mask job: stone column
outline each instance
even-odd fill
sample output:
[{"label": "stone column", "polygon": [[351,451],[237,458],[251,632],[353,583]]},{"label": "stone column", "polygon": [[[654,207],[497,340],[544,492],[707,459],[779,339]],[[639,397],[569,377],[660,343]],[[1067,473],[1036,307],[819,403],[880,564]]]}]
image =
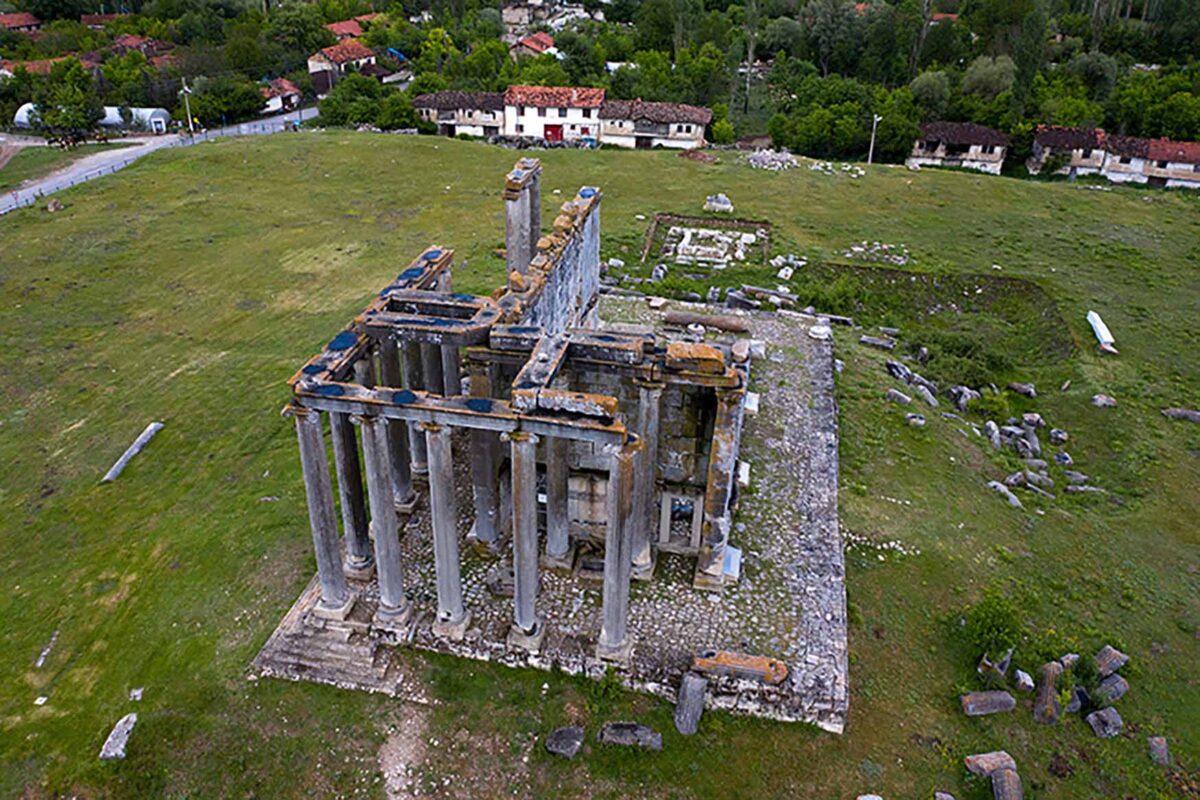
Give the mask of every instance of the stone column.
[{"label": "stone column", "polygon": [[544,628],[536,613],[536,600],[538,585],[538,542],[536,450],[537,436],[523,432],[513,432],[506,437],[511,441],[512,479],[514,600],[514,620],[508,639],[509,648],[519,648],[535,653],[539,650]]},{"label": "stone column", "polygon": [[444,389],[444,396],[462,396],[461,366],[459,350],[457,346],[445,345],[441,347],[441,358]]},{"label": "stone column", "polygon": [[[403,388],[415,391],[420,390],[424,387],[420,344],[406,341],[402,344],[403,356]],[[427,473],[426,439],[415,423],[409,423],[409,440],[411,456],[411,472],[416,474],[423,475]]]},{"label": "stone column", "polygon": [[735,477],[737,454],[737,433],[744,389],[722,389],[717,391],[717,403],[703,505],[704,515],[700,551],[693,585],[700,589],[720,590],[724,584],[724,568],[725,554],[731,523],[729,509]]},{"label": "stone column", "polygon": [[607,491],[607,527],[605,549],[602,612],[602,624],[596,655],[602,660],[628,665],[632,652],[632,640],[627,631],[632,556],[631,552],[634,509],[632,494],[635,471],[635,458],[642,445],[634,436],[631,441],[614,451],[611,458]]},{"label": "stone column", "polygon": [[444,390],[444,383],[441,346],[433,344],[422,343],[420,347],[424,386],[426,391],[432,394],[442,394]]},{"label": "stone column", "polygon": [[366,581],[374,574],[374,559],[368,529],[364,490],[356,434],[348,414],[337,412],[330,412],[331,432],[346,548],[346,557],[344,567],[347,576]]},{"label": "stone column", "polygon": [[[393,497],[398,511],[410,514],[415,506],[416,497],[412,485],[408,423],[401,420],[389,420],[386,422],[390,443],[391,474]],[[383,385],[389,387],[401,387],[403,383],[401,367],[397,342],[391,338],[380,341],[379,351],[380,379]]]},{"label": "stone column", "polygon": [[530,260],[530,244],[528,240],[530,231],[530,208],[528,191],[524,187],[511,194],[507,189],[505,193],[506,207],[506,265],[507,273],[517,272],[523,274],[527,271]]},{"label": "stone column", "polygon": [[356,418],[363,431],[363,444],[372,527],[374,539],[380,601],[375,617],[376,624],[396,630],[404,626],[411,615],[411,605],[405,596],[403,571],[398,531],[398,523],[390,477],[390,438],[383,420],[377,417],[361,416]]},{"label": "stone column", "polygon": [[573,564],[571,543],[569,538],[568,487],[569,478],[568,455],[569,440],[561,437],[555,437],[548,440],[546,458],[546,491],[547,495],[546,516],[547,537],[546,542],[545,561],[551,566],[569,569]]},{"label": "stone column", "polygon": [[433,535],[438,604],[437,618],[433,627],[435,634],[460,641],[463,637],[470,619],[463,606],[457,527],[457,507],[455,502],[451,440],[451,428],[427,422],[422,425],[426,436],[430,475],[430,506]]},{"label": "stone column", "polygon": [[656,519],[655,508],[658,440],[659,436],[661,400],[664,384],[660,382],[639,381],[639,420],[637,433],[643,447],[634,488],[635,501],[633,538],[632,543],[633,575],[635,579],[647,580],[652,577],[655,565],[652,543]]},{"label": "stone column", "polygon": [[349,589],[341,562],[333,496],[319,414],[314,411],[293,405],[289,412],[294,416],[297,433],[311,529],[320,585],[320,597],[313,609],[313,614],[323,618],[344,620],[353,608],[354,596]]},{"label": "stone column", "polygon": [[527,183],[525,190],[528,213],[528,264],[537,254],[537,243],[541,236],[542,221],[541,196],[540,185],[541,169],[539,165]]},{"label": "stone column", "polygon": [[[498,438],[495,432],[472,428],[470,432],[471,471],[473,490],[475,518],[472,530],[468,536],[469,540],[489,551],[495,551],[499,534],[499,502],[497,480]],[[471,364],[470,369],[470,393],[472,397],[490,397],[491,392],[487,372],[479,364]]]}]

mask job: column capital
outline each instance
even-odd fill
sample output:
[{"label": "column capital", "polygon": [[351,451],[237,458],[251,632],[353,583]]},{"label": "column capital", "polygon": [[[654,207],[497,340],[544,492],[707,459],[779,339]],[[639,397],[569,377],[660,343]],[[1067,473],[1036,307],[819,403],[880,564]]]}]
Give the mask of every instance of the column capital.
[{"label": "column capital", "polygon": [[655,391],[660,392],[664,390],[667,385],[665,381],[638,376],[633,378],[633,382],[639,389],[647,391]]},{"label": "column capital", "polygon": [[290,417],[298,419],[304,418],[311,414],[320,413],[312,409],[307,408],[296,403],[292,402],[285,405],[281,411],[281,415],[285,417]]},{"label": "column capital", "polygon": [[526,442],[535,444],[539,441],[540,437],[536,434],[529,432],[519,431],[503,432],[499,435],[502,441],[515,443]]},{"label": "column capital", "polygon": [[432,422],[419,422],[416,426],[427,433],[438,433],[447,429],[449,427],[438,423]]}]

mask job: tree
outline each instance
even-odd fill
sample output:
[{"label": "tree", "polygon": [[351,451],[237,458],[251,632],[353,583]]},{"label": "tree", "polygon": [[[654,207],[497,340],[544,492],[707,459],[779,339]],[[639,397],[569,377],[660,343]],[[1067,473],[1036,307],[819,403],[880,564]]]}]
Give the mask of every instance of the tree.
[{"label": "tree", "polygon": [[944,71],[926,71],[917,76],[910,84],[910,90],[915,102],[924,112],[923,117],[928,120],[940,119],[945,115],[946,106],[950,96],[950,80]]},{"label": "tree", "polygon": [[[264,102],[260,88],[256,83],[243,77],[223,76],[211,79],[200,75],[193,83],[190,104],[192,116],[209,125],[234,122],[254,116],[262,109]],[[176,115],[183,113],[183,105],[176,108]]]},{"label": "tree", "polygon": [[315,6],[304,4],[289,4],[277,8],[273,11],[263,32],[264,36],[288,50],[298,52],[306,56],[334,43],[335,38],[331,32],[324,27],[324,20]]},{"label": "tree", "polygon": [[1016,66],[1011,58],[1007,56],[992,57],[980,56],[971,63],[964,74],[961,86],[963,94],[974,95],[990,100],[1011,89],[1015,80]]},{"label": "tree", "polygon": [[797,57],[803,52],[805,32],[803,27],[797,20],[787,17],[777,17],[768,22],[763,31],[762,42],[765,52],[770,53],[784,52],[790,57]]},{"label": "tree", "polygon": [[319,108],[322,121],[331,126],[374,124],[379,115],[383,89],[380,83],[373,79],[360,74],[348,74],[341,79],[321,102]]},{"label": "tree", "polygon": [[387,93],[379,103],[375,124],[383,130],[408,129],[419,127],[419,119],[410,99],[401,92],[392,91]]},{"label": "tree", "polygon": [[90,76],[77,59],[70,58],[53,65],[49,75],[34,95],[33,101],[36,105],[35,124],[56,135],[76,139],[93,130],[104,115],[103,106]]},{"label": "tree", "polygon": [[802,17],[806,23],[812,43],[811,48],[815,55],[823,76],[828,76],[835,65],[853,61],[857,43],[856,16],[853,5],[842,0],[810,0],[804,8]]}]

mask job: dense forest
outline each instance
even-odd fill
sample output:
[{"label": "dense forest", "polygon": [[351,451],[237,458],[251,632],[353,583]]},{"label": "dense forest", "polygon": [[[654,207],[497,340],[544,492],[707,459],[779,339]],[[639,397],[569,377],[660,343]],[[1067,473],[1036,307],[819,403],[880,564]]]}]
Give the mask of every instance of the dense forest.
[{"label": "dense forest", "polygon": [[[283,75],[311,95],[306,58],[336,40],[325,24],[378,11],[360,38],[365,45],[402,63],[415,76],[405,92],[356,79],[327,99],[326,123],[383,122],[382,128],[415,126],[410,97],[441,88],[497,91],[513,83],[603,86],[613,98],[675,101],[711,106],[715,113],[707,138],[718,143],[768,133],[777,145],[820,157],[864,158],[874,115],[879,115],[876,157],[896,161],[910,149],[918,121],[940,119],[974,121],[1011,134],[1018,152],[1037,124],[1095,126],[1130,135],[1200,140],[1200,0],[907,0],[855,3],[838,0],[646,0],[585,1],[580,17],[552,33],[557,53],[512,59],[499,5],[461,0],[447,2],[328,0],[312,3],[249,3],[235,0],[122,0],[119,10],[95,0],[0,0],[0,13],[28,11],[43,23],[37,36],[0,30],[0,54],[13,76],[0,79],[0,116],[7,122],[20,104],[79,109],[91,119],[101,105],[164,106],[181,116],[179,90],[185,77],[193,86],[192,113],[206,123],[252,117],[261,106],[260,83]],[[127,34],[151,40],[167,55],[159,58],[113,45]],[[81,15],[116,10],[127,12],[89,27]],[[541,22],[520,33],[549,29]]]}]

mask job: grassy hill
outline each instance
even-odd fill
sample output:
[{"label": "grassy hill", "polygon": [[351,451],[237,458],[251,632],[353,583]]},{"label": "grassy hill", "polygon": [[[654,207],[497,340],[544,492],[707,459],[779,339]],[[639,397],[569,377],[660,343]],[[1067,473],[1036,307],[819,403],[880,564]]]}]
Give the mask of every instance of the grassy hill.
[{"label": "grassy hill", "polygon": [[[604,253],[635,263],[648,217],[658,211],[697,213],[707,194],[726,191],[740,215],[773,223],[773,251],[808,255],[815,263],[792,282],[806,299],[868,325],[897,325],[906,343],[929,346],[931,377],[1037,382],[1039,398],[989,398],[993,415],[1035,410],[1072,435],[1066,450],[1109,496],[1064,496],[1014,511],[984,485],[1013,464],[933,411],[925,428],[908,427],[902,408],[885,404],[884,357],[839,328],[843,524],[857,543],[848,550],[852,699],[846,736],[710,713],[693,739],[675,736],[668,705],[583,681],[408,654],[429,685],[432,704],[423,708],[318,686],[246,680],[245,667],[314,570],[293,431],[279,416],[290,373],[417,252],[432,241],[457,249],[458,289],[488,291],[502,275],[502,178],[515,152],[441,139],[329,133],[224,141],[155,154],[118,174],[62,194],[64,212],[25,209],[0,219],[0,394],[0,619],[0,796],[384,796],[379,757],[406,734],[426,751],[412,780],[449,797],[849,797],[874,790],[887,798],[991,797],[962,767],[963,754],[1002,747],[1015,755],[1030,798],[1172,797],[1195,791],[1200,753],[1200,532],[1200,426],[1162,418],[1161,407],[1200,403],[1200,200],[1186,194],[1074,187],[965,174],[875,167],[863,179],[802,169],[774,175],[751,170],[730,154],[713,166],[657,152],[542,152],[546,204],[586,183],[603,187]],[[1112,643],[1131,655],[1130,692],[1119,704],[1127,735],[1101,742],[1074,716],[1051,729],[1034,724],[1024,696],[1014,714],[967,720],[957,694],[978,684],[959,621],[987,590],[1011,599],[1024,627],[1015,662],[1033,672],[1044,658]],[[597,748],[569,763],[547,757],[536,738],[568,719],[590,723],[637,716],[665,732],[665,752],[648,756]],[[904,267],[838,266],[845,248],[861,239],[907,245],[916,260]],[[150,420],[167,427],[114,485],[97,479]],[[127,761],[101,764],[95,755],[116,718],[139,711]],[[1084,315],[1097,309],[1116,335],[1120,357],[1099,357]],[[1182,769],[1167,771],[1150,763],[1144,737],[1165,734]],[[1117,408],[1092,407],[1096,391],[1118,398]],[[140,704],[126,699],[131,688],[146,687]],[[44,665],[34,662],[58,631]]]}]

